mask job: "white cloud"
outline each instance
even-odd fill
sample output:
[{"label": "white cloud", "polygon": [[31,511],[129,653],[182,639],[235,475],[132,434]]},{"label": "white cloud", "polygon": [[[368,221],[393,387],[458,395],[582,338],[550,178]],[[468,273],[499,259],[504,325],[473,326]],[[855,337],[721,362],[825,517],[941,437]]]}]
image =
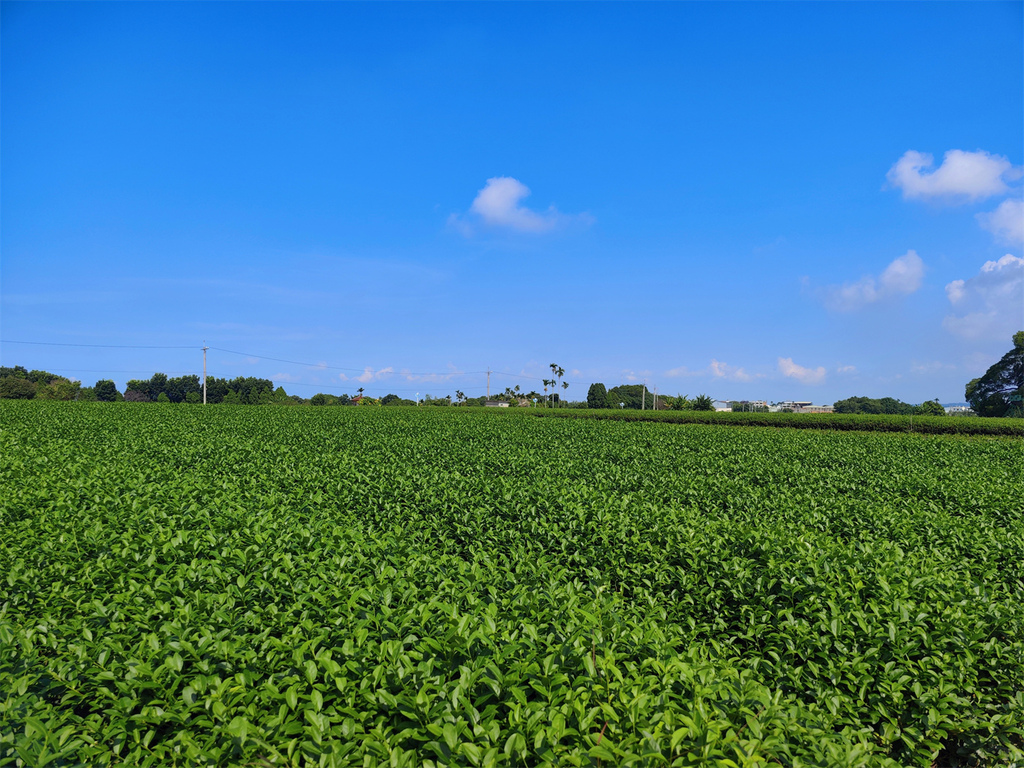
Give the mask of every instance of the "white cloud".
[{"label": "white cloud", "polygon": [[338,377],[340,381],[354,381],[362,383],[367,383],[378,380],[394,372],[393,367],[387,367],[382,369],[376,370],[370,367],[366,367],[361,374],[354,376],[349,376],[345,374],[339,374]]},{"label": "white cloud", "polygon": [[664,375],[671,378],[694,377],[701,377],[712,376],[717,378],[735,381],[748,382],[758,378],[763,378],[764,374],[750,374],[743,368],[738,368],[717,360],[713,359],[706,369],[692,370],[685,366],[680,366],[666,371]]},{"label": "white cloud", "polygon": [[754,377],[749,374],[742,368],[737,368],[713,359],[709,367],[709,369],[714,377],[746,382],[751,381]]},{"label": "white cloud", "polygon": [[[463,371],[449,363],[447,372],[426,373],[414,372],[404,369],[400,371],[400,375],[404,377],[406,381],[422,383],[442,383],[450,381],[457,377],[465,375]],[[391,372],[390,368],[386,371]]]},{"label": "white cloud", "polygon": [[855,373],[857,370],[855,366],[851,365],[847,365],[845,366],[841,366],[837,368],[836,372],[842,374]]},{"label": "white cloud", "polygon": [[911,373],[926,375],[933,375],[940,372],[956,370],[956,366],[952,364],[939,361],[925,361],[927,362],[912,361],[910,368]]},{"label": "white cloud", "polygon": [[825,292],[826,304],[832,309],[839,311],[852,311],[877,302],[901,295],[911,294],[920,288],[924,272],[924,263],[914,250],[910,250],[905,254],[895,259],[888,265],[878,278],[866,276],[855,282],[827,288]]},{"label": "white cloud", "polygon": [[1024,200],[1018,199],[1006,199],[993,212],[976,214],[976,218],[981,226],[992,233],[1000,241],[1007,244],[1017,244],[1024,243]]},{"label": "white cloud", "polygon": [[952,304],[957,304],[964,298],[965,292],[965,281],[962,279],[957,279],[946,285],[945,290],[947,297]]},{"label": "white cloud", "polygon": [[951,150],[946,152],[941,166],[933,170],[934,162],[933,155],[909,150],[888,170],[887,179],[892,186],[902,189],[904,199],[945,199],[955,202],[966,202],[1006,193],[1009,189],[1005,181],[1020,177],[1020,169],[1013,166],[1007,158],[982,151],[968,152],[961,150]]},{"label": "white cloud", "polygon": [[987,261],[972,278],[955,280],[946,285],[946,293],[955,311],[944,318],[943,325],[950,332],[966,339],[988,339],[992,340],[1009,339],[1014,332],[1024,326],[1024,259],[1007,254],[997,261]]},{"label": "white cloud", "polygon": [[685,366],[680,366],[666,371],[664,375],[668,377],[685,377],[699,375],[700,371],[692,371]]},{"label": "white cloud", "polygon": [[780,358],[778,360],[778,369],[784,376],[796,379],[805,384],[818,384],[823,382],[826,375],[826,371],[824,367],[819,367],[815,369],[806,368],[794,363],[792,358]]},{"label": "white cloud", "polygon": [[[488,227],[532,234],[541,234],[575,221],[588,224],[593,221],[589,214],[570,215],[561,213],[553,205],[542,213],[521,205],[521,201],[530,195],[530,189],[513,177],[494,177],[487,180],[485,187],[478,192],[470,207],[469,216],[478,224]],[[467,237],[474,233],[474,223],[462,216],[453,213],[448,220],[449,225]]]}]

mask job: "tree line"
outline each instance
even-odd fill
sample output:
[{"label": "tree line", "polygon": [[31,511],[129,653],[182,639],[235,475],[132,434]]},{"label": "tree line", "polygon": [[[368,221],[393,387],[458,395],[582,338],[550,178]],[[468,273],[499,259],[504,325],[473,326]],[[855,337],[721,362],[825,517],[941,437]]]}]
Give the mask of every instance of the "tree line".
[{"label": "tree line", "polygon": [[[22,366],[0,367],[0,399],[19,399],[193,403],[202,403],[202,383],[198,375],[189,375],[173,378],[157,372],[149,380],[129,379],[122,394],[113,380],[100,379],[92,387],[83,387],[80,382],[43,370],[29,370]],[[519,385],[507,388],[489,398],[506,401],[513,406],[532,404],[577,408],[656,409],[714,411],[713,399],[704,393],[696,397],[655,395],[640,384],[624,384],[608,389],[601,382],[590,385],[585,402],[564,402],[557,389],[567,390],[563,368],[551,363],[552,378],[543,380],[544,392],[522,391]],[[418,402],[390,393],[379,399],[364,396],[362,386],[355,396],[318,393],[308,400],[287,393],[281,385],[275,388],[271,380],[252,377],[223,378],[207,377],[207,402],[215,404],[286,405],[308,404],[318,406],[375,405],[482,406],[488,398],[468,397],[461,391],[438,398],[428,395]],[[964,397],[977,415],[991,417],[1024,417],[1024,330],[1013,334],[1013,348],[981,376],[967,383]],[[834,402],[834,412],[844,414],[942,415],[946,412],[936,399],[913,406],[893,398],[852,397]],[[740,404],[745,411],[750,404]]]},{"label": "tree line", "polygon": [[648,390],[644,385],[620,385],[607,390],[603,383],[594,383],[589,388],[586,403],[587,407],[596,409],[605,408],[637,410],[651,409],[714,411],[713,399],[704,393],[692,399],[685,395],[670,396],[664,395],[656,395]]}]

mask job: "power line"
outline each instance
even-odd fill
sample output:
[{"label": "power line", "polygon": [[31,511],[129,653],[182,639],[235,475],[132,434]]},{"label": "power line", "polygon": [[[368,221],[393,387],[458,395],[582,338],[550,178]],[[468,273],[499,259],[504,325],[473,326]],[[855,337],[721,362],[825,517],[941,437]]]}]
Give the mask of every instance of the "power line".
[{"label": "power line", "polygon": [[43,342],[12,340],[0,339],[0,343],[45,346],[79,347],[98,348],[135,349],[201,349],[200,347],[190,346],[170,346],[148,345],[120,345],[65,343]]},{"label": "power line", "polygon": [[[142,374],[151,373],[151,369],[133,370],[88,369],[53,368],[48,372],[64,372],[79,373],[83,372],[96,373],[125,373]],[[168,375],[197,375],[190,371],[160,371]]]},{"label": "power line", "polygon": [[[189,345],[126,345],[47,342],[0,339],[0,343],[42,346],[119,349],[194,350],[200,350],[205,348]],[[307,367],[320,370],[333,370],[359,372],[364,372],[368,366],[363,368],[346,367],[298,361],[215,347],[205,347],[208,349],[241,356]],[[433,372],[397,371],[393,370],[389,372],[401,376],[442,376],[447,377],[491,374],[534,381],[544,381],[541,377],[498,371],[453,371]],[[106,371],[82,369],[60,369],[65,371],[90,372],[102,373]],[[135,370],[113,371],[109,373],[144,373],[145,371]]]},{"label": "power line", "polygon": [[[362,368],[345,367],[291,360],[260,355],[252,353],[215,347],[210,346],[209,349],[226,353],[289,364],[298,365],[323,370],[334,370],[363,372],[369,366]],[[391,373],[398,375],[435,376],[449,376],[478,375],[489,373],[506,376],[541,381],[541,378],[517,374],[494,371],[453,371],[433,372],[397,371],[392,369]]]}]

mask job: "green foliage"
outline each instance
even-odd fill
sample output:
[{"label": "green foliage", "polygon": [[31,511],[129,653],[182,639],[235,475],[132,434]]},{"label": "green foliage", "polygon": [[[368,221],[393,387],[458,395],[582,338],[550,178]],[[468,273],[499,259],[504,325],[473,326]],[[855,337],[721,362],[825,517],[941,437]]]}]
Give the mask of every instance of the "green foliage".
[{"label": "green foliage", "polygon": [[929,401],[926,401],[914,407],[913,411],[915,415],[938,416],[945,416],[946,414],[944,407],[936,400]]},{"label": "green foliage", "polygon": [[840,414],[875,414],[906,415],[914,413],[914,407],[906,403],[890,397],[876,399],[860,396],[834,402],[834,412]]},{"label": "green foliage", "polygon": [[[3,765],[562,766],[1011,766],[1024,761],[1024,535],[1019,439],[616,422],[597,418],[606,412],[443,408],[110,408],[98,403],[0,402],[0,751]],[[657,413],[661,416],[763,418],[777,414]]]},{"label": "green foliage", "polygon": [[692,402],[687,395],[678,395],[670,400],[669,405],[669,409],[675,411],[681,411],[692,410],[693,403]]},{"label": "green foliage", "polygon": [[5,399],[31,399],[35,397],[36,393],[36,384],[26,377],[16,376],[5,376],[0,379],[0,398]]},{"label": "green foliage", "polygon": [[946,417],[908,415],[904,416],[831,414],[799,414],[790,412],[768,413],[752,413],[676,411],[595,411],[552,413],[534,412],[534,416],[546,418],[574,418],[623,421],[644,421],[681,424],[703,424],[727,426],[749,426],[841,431],[890,432],[916,432],[930,434],[940,434],[1024,436],[1024,424],[1012,418],[988,419],[967,416],[954,419]]},{"label": "green foliage", "polygon": [[606,388],[603,383],[594,383],[590,385],[587,396],[587,407],[596,409],[605,408],[610,407]]},{"label": "green foliage", "polygon": [[1024,331],[1019,331],[1013,335],[1014,347],[1008,352],[981,377],[970,381],[965,388],[965,397],[977,415],[985,417],[1024,417]]},{"label": "green foliage", "polygon": [[[645,389],[643,385],[620,385],[607,391],[607,400],[611,408],[620,409],[620,402],[625,410],[643,410],[644,394]],[[653,410],[654,404],[654,396],[650,391],[646,391],[646,403],[644,407],[648,410]]]},{"label": "green foliage", "polygon": [[112,380],[98,380],[94,386],[95,398],[99,401],[112,402],[118,400],[118,391],[115,384]]},{"label": "green foliage", "polygon": [[35,398],[41,400],[51,400],[66,401],[75,400],[79,394],[80,386],[80,382],[72,381],[62,377],[58,377],[46,382],[39,381],[36,385],[36,389]]},{"label": "green foliage", "polygon": [[700,394],[692,402],[692,410],[700,412],[714,412],[714,408],[713,399],[709,396],[705,394]]},{"label": "green foliage", "polygon": [[729,405],[731,412],[765,413],[769,412],[767,406],[744,401],[730,401]]},{"label": "green foliage", "polygon": [[65,377],[42,370],[29,371],[22,366],[0,367],[0,399],[74,400],[78,398],[81,386],[79,382],[70,380]]}]

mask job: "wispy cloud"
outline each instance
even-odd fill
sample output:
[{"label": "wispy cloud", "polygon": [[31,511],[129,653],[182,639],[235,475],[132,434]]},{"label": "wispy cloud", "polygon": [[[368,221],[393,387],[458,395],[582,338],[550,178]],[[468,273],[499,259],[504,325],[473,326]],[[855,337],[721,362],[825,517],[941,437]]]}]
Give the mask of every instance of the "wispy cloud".
[{"label": "wispy cloud", "polygon": [[846,366],[841,366],[836,369],[836,372],[840,374],[849,374],[856,373],[857,371],[856,367],[852,365],[844,365]]},{"label": "wispy cloud", "polygon": [[392,367],[387,367],[380,369],[374,369],[370,367],[365,367],[362,373],[352,376],[343,373],[338,375],[339,381],[355,381],[361,383],[368,383],[379,380],[395,372]]},{"label": "wispy cloud", "polygon": [[713,359],[706,368],[693,370],[685,366],[681,366],[665,371],[663,375],[670,378],[701,377],[710,377],[732,381],[748,382],[759,378],[763,378],[765,374],[751,374],[741,367],[736,367],[720,361]]},{"label": "wispy cloud", "polygon": [[1011,198],[1003,201],[993,212],[976,214],[976,218],[981,226],[992,233],[1000,242],[1010,245],[1017,245],[1024,244],[1024,200]]},{"label": "wispy cloud", "polygon": [[993,340],[1008,339],[1012,333],[1024,326],[1024,259],[1007,254],[997,261],[987,261],[972,278],[954,280],[945,287],[947,297],[955,310],[944,318],[943,325],[948,331],[963,338]]},{"label": "wispy cloud", "polygon": [[466,375],[464,371],[449,363],[447,372],[430,372],[424,373],[412,372],[405,368],[398,373],[407,381],[421,383],[441,383],[450,381],[457,377]]},{"label": "wispy cloud", "polygon": [[821,383],[825,380],[826,374],[826,369],[820,366],[813,369],[804,367],[794,363],[793,358],[784,358],[780,357],[778,360],[778,370],[786,377],[796,379],[802,383],[812,385]]},{"label": "wispy cloud", "polygon": [[1021,169],[1013,166],[1007,158],[982,151],[951,150],[946,152],[942,164],[933,170],[934,158],[931,154],[909,150],[888,170],[887,179],[890,185],[901,190],[905,199],[935,199],[950,202],[967,202],[1007,193],[1009,188],[1006,182],[1020,177]]},{"label": "wispy cloud", "polygon": [[920,288],[924,272],[924,263],[914,250],[910,250],[905,254],[893,260],[878,277],[866,276],[855,282],[826,288],[824,292],[825,303],[831,309],[838,311],[853,311],[874,303],[898,296],[912,294]]},{"label": "wispy cloud", "polygon": [[749,374],[742,368],[737,368],[720,361],[713,359],[709,366],[710,373],[717,378],[746,382],[753,380],[754,377]]},{"label": "wispy cloud", "polygon": [[680,366],[666,371],[664,375],[671,378],[682,377],[688,377],[701,375],[702,371],[694,371],[685,366]]},{"label": "wispy cloud", "polygon": [[466,215],[452,214],[448,220],[449,226],[469,237],[480,227],[532,234],[542,234],[572,223],[590,224],[593,220],[589,214],[563,214],[552,205],[540,213],[523,205],[520,202],[530,195],[530,189],[517,179],[510,177],[494,177],[487,180],[485,187],[478,192]]}]

